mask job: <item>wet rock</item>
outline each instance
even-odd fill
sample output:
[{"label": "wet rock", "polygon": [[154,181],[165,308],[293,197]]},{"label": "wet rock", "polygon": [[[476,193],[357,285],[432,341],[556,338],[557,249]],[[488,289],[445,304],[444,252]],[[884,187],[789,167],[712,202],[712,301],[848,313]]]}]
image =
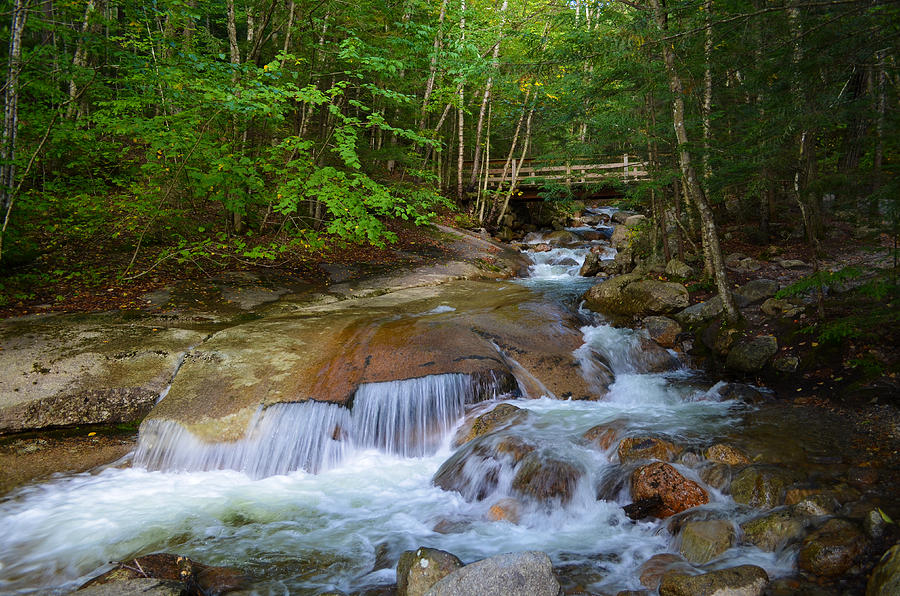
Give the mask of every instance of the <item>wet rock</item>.
[{"label": "wet rock", "polygon": [[760,509],[770,509],[782,504],[785,487],[792,481],[792,475],[780,468],[762,465],[751,465],[738,472],[731,484],[731,495],[736,502]]},{"label": "wet rock", "polygon": [[753,565],[742,565],[737,567],[728,568],[697,575],[690,575],[683,573],[671,572],[664,575],[659,590],[660,596],[761,596],[770,579],[764,569]]},{"label": "wet rock", "polygon": [[642,460],[649,460],[672,461],[677,455],[683,451],[683,448],[665,440],[653,437],[629,437],[622,440],[617,448],[617,452],[620,462],[625,463]]},{"label": "wet rock", "polygon": [[608,450],[618,438],[626,426],[624,422],[620,421],[614,421],[612,423],[597,425],[589,429],[583,433],[582,437],[594,446],[604,451]]},{"label": "wet rock", "polygon": [[593,277],[600,273],[602,266],[600,257],[598,253],[590,252],[586,255],[578,274],[583,277]]},{"label": "wet rock", "polygon": [[526,456],[536,450],[536,446],[518,436],[506,436],[497,441],[494,447],[494,451],[497,457],[506,455],[513,463],[517,464]]},{"label": "wet rock", "polygon": [[561,587],[554,574],[551,561],[545,553],[537,551],[528,551],[502,554],[472,563],[454,572],[440,580],[427,592],[427,596],[469,596],[477,594],[481,596],[504,596],[512,594],[535,596],[558,596]]},{"label": "wet rock", "polygon": [[557,500],[564,504],[570,501],[576,485],[583,472],[572,464],[558,459],[542,456],[538,453],[532,453],[523,459],[516,471],[512,484],[512,488],[524,496],[532,498],[542,502]]},{"label": "wet rock", "polygon": [[730,485],[732,477],[732,467],[723,463],[712,462],[700,469],[699,474],[702,481],[708,485],[721,491],[725,491]]},{"label": "wet rock", "polygon": [[666,573],[674,570],[687,572],[692,568],[685,560],[682,556],[672,553],[661,553],[653,556],[642,564],[638,570],[639,581],[642,585],[651,590],[657,590],[661,582],[662,578]]},{"label": "wet rock", "polygon": [[627,517],[633,520],[641,520],[650,517],[657,517],[658,512],[663,506],[662,498],[658,495],[636,501],[623,507],[623,510]]},{"label": "wet rock", "polygon": [[745,453],[735,447],[728,445],[719,443],[711,446],[705,451],[704,456],[710,461],[727,464],[731,466],[736,466],[750,464],[750,460]]},{"label": "wet rock", "polygon": [[422,547],[416,550],[405,551],[401,556],[397,564],[397,596],[422,596],[436,583],[441,579],[464,566],[461,560],[451,553],[441,550],[430,548]]},{"label": "wet rock", "polygon": [[469,500],[483,500],[496,490],[503,467],[514,467],[536,449],[534,445],[516,436],[497,437],[493,435],[487,435],[473,440],[467,443],[442,464],[431,480],[434,485],[448,491],[456,491]]},{"label": "wet rock", "polygon": [[113,583],[92,585],[77,590],[78,596],[184,596],[184,586],[181,582],[148,578],[137,578],[118,581]]},{"label": "wet rock", "polygon": [[762,550],[772,552],[798,540],[803,536],[806,524],[803,520],[793,515],[790,510],[782,509],[743,523],[741,527],[744,533],[744,541],[754,545]]},{"label": "wet rock", "polygon": [[894,546],[884,553],[876,567],[870,575],[866,591],[866,596],[895,596],[900,593],[900,544]]},{"label": "wet rock", "polygon": [[787,318],[794,317],[802,312],[802,308],[784,299],[769,298],[760,306],[760,310],[765,314],[771,317],[785,317]]},{"label": "wet rock", "polygon": [[881,511],[877,509],[872,509],[863,517],[863,527],[866,534],[869,538],[875,539],[879,538],[883,535],[887,525],[885,520],[881,513]]},{"label": "wet rock", "polygon": [[713,387],[712,391],[716,394],[723,400],[735,400],[751,404],[758,404],[765,401],[765,397],[761,392],[749,385],[741,383],[720,383]]},{"label": "wet rock", "polygon": [[548,233],[544,237],[545,243],[556,246],[560,245],[577,243],[581,241],[581,238],[576,234],[567,230],[559,230]]},{"label": "wet rock", "polygon": [[829,577],[840,575],[848,571],[862,553],[865,545],[865,537],[856,525],[846,520],[834,518],[829,520],[820,528],[806,537],[803,541],[798,556],[798,567],[815,575]]},{"label": "wet rock", "polygon": [[641,275],[634,273],[630,273],[608,278],[593,286],[582,295],[582,299],[586,302],[586,306],[594,310],[603,310],[617,303],[621,300],[622,292],[625,286],[631,283],[642,279]]},{"label": "wet rock", "polygon": [[530,250],[536,253],[542,253],[551,251],[552,247],[547,243],[539,243],[532,246]]},{"label": "wet rock", "polygon": [[[200,564],[186,557],[165,553],[144,556],[118,563],[113,569],[87,582],[78,592],[97,596],[104,594],[133,594],[144,593],[136,591],[142,585],[153,594],[165,595],[174,594],[193,596],[214,596],[244,589],[246,580],[240,572],[226,567],[216,567]],[[158,586],[140,581],[148,579],[153,580]],[[108,586],[112,591],[104,591]]]},{"label": "wet rock", "polygon": [[684,524],[679,534],[680,543],[679,550],[686,560],[696,564],[703,564],[713,559],[730,548],[734,542],[735,532],[731,522],[724,520],[709,520],[707,521],[690,521]]},{"label": "wet rock", "polygon": [[866,487],[874,485],[877,483],[879,476],[878,470],[872,467],[853,467],[847,471],[847,478],[849,483],[858,487]]},{"label": "wet rock", "polygon": [[[834,495],[829,492],[822,492],[801,499],[794,504],[792,509],[795,513],[809,517],[819,517],[834,514],[838,508],[839,505]],[[788,504],[786,497],[786,504]]]},{"label": "wet rock", "polygon": [[633,351],[631,360],[636,372],[643,373],[652,373],[663,372],[675,369],[679,366],[679,360],[666,349],[650,339],[645,338],[641,338],[639,349]]},{"label": "wet rock", "polygon": [[726,367],[731,370],[746,373],[758,372],[768,363],[777,352],[778,348],[777,339],[773,336],[761,336],[739,341],[728,353],[726,361]]},{"label": "wet rock", "polygon": [[668,317],[662,316],[650,316],[643,319],[643,326],[647,331],[651,339],[664,348],[674,348],[677,336],[682,332],[682,327],[674,320]]},{"label": "wet rock", "polygon": [[750,281],[734,292],[734,297],[735,301],[741,308],[764,301],[764,300],[774,297],[779,289],[779,282],[767,279],[757,279]]},{"label": "wet rock", "polygon": [[635,501],[639,501],[657,496],[662,500],[662,504],[655,513],[657,517],[664,518],[693,507],[708,503],[709,498],[705,490],[695,482],[685,478],[671,465],[661,462],[655,462],[636,469],[632,476],[631,483],[632,497]]},{"label": "wet rock", "polygon": [[683,325],[688,327],[701,324],[711,320],[721,315],[723,311],[723,304],[720,297],[715,296],[706,301],[692,305],[673,315],[676,320]]},{"label": "wet rock", "polygon": [[693,268],[678,259],[671,259],[666,265],[665,272],[667,276],[683,279],[691,278],[694,274]]},{"label": "wet rock", "polygon": [[504,498],[499,500],[490,507],[487,516],[488,520],[493,521],[508,521],[516,525],[520,521],[521,511],[521,504],[517,499],[511,498]]},{"label": "wet rock", "polygon": [[501,403],[491,410],[474,418],[470,424],[464,424],[459,430],[454,438],[453,445],[458,446],[498,429],[523,422],[529,417],[530,413],[511,404]]}]

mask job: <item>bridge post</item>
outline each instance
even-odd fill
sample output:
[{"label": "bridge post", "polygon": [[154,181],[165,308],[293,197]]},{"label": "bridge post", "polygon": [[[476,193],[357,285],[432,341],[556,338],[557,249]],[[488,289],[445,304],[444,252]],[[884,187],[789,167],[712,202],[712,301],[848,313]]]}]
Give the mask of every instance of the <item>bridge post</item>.
[{"label": "bridge post", "polygon": [[629,158],[628,154],[623,155],[624,171],[624,175],[623,180],[627,182],[628,178],[629,168]]}]

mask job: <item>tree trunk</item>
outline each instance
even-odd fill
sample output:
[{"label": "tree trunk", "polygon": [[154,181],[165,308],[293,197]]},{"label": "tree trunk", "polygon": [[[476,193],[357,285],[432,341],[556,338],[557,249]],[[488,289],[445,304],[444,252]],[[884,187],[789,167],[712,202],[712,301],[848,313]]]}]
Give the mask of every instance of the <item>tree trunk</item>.
[{"label": "tree trunk", "polygon": [[494,78],[494,73],[499,67],[499,54],[504,32],[505,20],[505,15],[508,4],[508,0],[503,0],[500,11],[501,17],[497,41],[493,48],[491,68],[491,72],[488,77],[482,98],[478,121],[476,127],[474,150],[473,165],[469,186],[473,186],[476,184],[482,152],[482,140],[484,120],[488,103],[490,99]]},{"label": "tree trunk", "polygon": [[90,22],[94,13],[99,10],[102,11],[105,0],[100,0],[96,5],[93,0],[89,0],[85,10],[82,26],[81,35],[76,46],[76,50],[73,59],[74,74],[69,84],[69,106],[67,110],[67,117],[72,118],[78,115],[81,111],[79,103],[75,100],[79,97],[79,90],[75,77],[80,69],[86,68],[88,64],[87,36],[100,30]]},{"label": "tree trunk", "polygon": [[2,240],[9,221],[13,203],[15,187],[15,171],[16,141],[18,121],[18,82],[21,65],[21,39],[27,18],[27,8],[24,0],[14,0],[12,12],[9,46],[9,56],[6,81],[4,88],[4,115],[2,132],[0,138],[0,214],[2,218],[0,234],[0,258],[2,258]]},{"label": "tree trunk", "polygon": [[438,25],[433,44],[433,53],[431,57],[430,64],[429,76],[427,80],[423,98],[419,127],[420,130],[424,129],[429,99],[433,91],[436,78],[437,69],[438,55],[443,45],[442,40],[442,30],[445,19],[448,0],[442,0],[439,16]]},{"label": "tree trunk", "polygon": [[[689,141],[685,121],[684,91],[682,82],[675,65],[674,51],[668,42],[662,42],[662,51],[673,99],[673,122],[678,145],[679,161],[687,190],[698,211],[700,218],[703,243],[712,264],[716,286],[724,307],[726,320],[731,323],[736,322],[740,317],[731,293],[718,238],[718,234],[712,211],[695,172],[689,147]],[[657,26],[664,36],[668,28],[667,15],[660,4],[660,0],[650,0]]]},{"label": "tree trunk", "polygon": [[[457,128],[458,138],[457,171],[457,187],[456,192],[458,201],[462,201],[464,192],[463,181],[464,153],[464,84],[460,83],[458,90],[459,104],[458,109]],[[466,23],[465,12],[466,14],[466,0],[461,0],[460,25],[462,43],[464,44],[466,33],[465,29]],[[473,166],[473,172],[477,172],[476,166]]]}]

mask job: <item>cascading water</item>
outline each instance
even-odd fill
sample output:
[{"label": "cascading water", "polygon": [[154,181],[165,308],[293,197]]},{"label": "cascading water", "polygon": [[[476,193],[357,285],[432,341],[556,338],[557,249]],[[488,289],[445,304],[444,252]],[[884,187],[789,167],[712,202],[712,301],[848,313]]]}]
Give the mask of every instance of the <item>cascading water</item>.
[{"label": "cascading water", "polygon": [[[251,578],[254,594],[316,594],[330,590],[352,592],[394,583],[394,566],[402,551],[424,545],[447,550],[468,561],[514,550],[545,550],[559,567],[591,571],[585,589],[606,593],[639,588],[638,567],[652,555],[673,550],[672,540],[655,522],[634,522],[621,509],[631,498],[614,448],[602,450],[588,446],[583,433],[598,425],[616,426],[622,436],[663,435],[691,448],[728,431],[743,405],[725,400],[686,370],[648,363],[641,334],[601,324],[583,327],[584,343],[577,353],[585,375],[606,373],[584,369],[601,355],[616,375],[603,402],[557,400],[546,397],[508,401],[526,412],[519,423],[473,441],[454,452],[448,443],[468,404],[493,395],[466,375],[443,375],[360,386],[350,409],[321,402],[273,405],[258,412],[240,442],[212,445],[203,443],[172,422],[146,422],[132,468],[109,467],[95,473],[66,476],[19,490],[0,501],[0,593],[67,593],[98,572],[108,562],[154,552],[176,552],[207,564],[234,566]],[[520,282],[569,303],[594,281],[576,276],[587,248],[558,248],[534,255],[533,277]],[[542,501],[515,482],[517,474],[536,459],[552,463],[569,474],[567,492]],[[712,565],[758,564],[777,576],[791,568],[790,556],[734,547]],[[703,507],[710,516],[741,518],[731,498],[710,489],[710,504]],[[519,500],[518,522],[492,520],[491,507],[508,498]],[[458,464],[459,492],[433,485],[436,472]],[[464,310],[445,305],[426,315],[464,317]],[[695,471],[675,463],[684,475],[697,479]]]}]

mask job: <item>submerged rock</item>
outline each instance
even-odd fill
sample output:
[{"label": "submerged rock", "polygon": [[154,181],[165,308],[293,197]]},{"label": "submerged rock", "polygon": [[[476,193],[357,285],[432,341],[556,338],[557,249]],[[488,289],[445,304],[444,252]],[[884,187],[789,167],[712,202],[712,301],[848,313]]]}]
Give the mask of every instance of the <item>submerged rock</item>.
[{"label": "submerged rock", "polygon": [[742,451],[732,446],[720,443],[713,445],[706,450],[704,454],[707,460],[715,462],[722,463],[734,466],[749,464],[751,460]]},{"label": "submerged rock", "polygon": [[172,594],[194,596],[216,596],[245,588],[246,579],[241,573],[231,568],[207,566],[175,554],[160,553],[145,556],[118,563],[113,569],[91,580],[79,589],[79,593],[93,596],[127,594],[150,594],[165,596]]},{"label": "submerged rock", "polygon": [[540,502],[547,502],[555,499],[564,504],[570,501],[577,483],[583,472],[571,463],[549,457],[544,457],[537,453],[530,453],[519,465],[512,483],[512,488],[524,496],[532,498]]},{"label": "submerged rock", "polygon": [[820,528],[805,538],[798,554],[798,567],[815,575],[831,577],[843,574],[851,568],[862,553],[865,545],[865,537],[856,525],[846,520],[834,518],[829,520]]},{"label": "submerged rock", "polygon": [[866,596],[887,596],[900,594],[900,543],[886,551],[873,571],[868,582],[866,592]]},{"label": "submerged rock", "polygon": [[516,525],[520,521],[521,509],[521,504],[517,499],[511,498],[501,498],[489,508],[487,516],[488,520],[493,521],[508,521]]},{"label": "submerged rock", "polygon": [[655,462],[635,469],[631,480],[632,498],[637,501],[659,497],[662,503],[655,513],[657,517],[664,518],[693,507],[708,503],[709,498],[705,490],[694,481],[686,479],[671,465],[661,462]]},{"label": "submerged rock", "polygon": [[527,551],[501,554],[469,564],[444,577],[427,592],[427,596],[508,596],[512,595],[545,596],[558,596],[561,587],[554,574],[551,561],[545,553],[537,551]]},{"label": "submerged rock", "polygon": [[771,509],[783,503],[785,487],[792,481],[792,475],[783,469],[771,466],[759,465],[751,465],[740,471],[734,478],[731,484],[731,490],[732,496],[736,502],[762,509]]},{"label": "submerged rock", "polygon": [[741,527],[744,533],[744,541],[766,551],[772,552],[800,539],[804,534],[806,525],[805,520],[797,517],[789,509],[781,509],[743,523]]},{"label": "submerged rock", "polygon": [[414,550],[406,551],[401,555],[397,565],[397,596],[422,596],[439,580],[464,566],[463,562],[453,554],[442,550],[424,547]]},{"label": "submerged rock", "polygon": [[626,427],[625,421],[614,421],[610,423],[597,425],[589,429],[583,433],[582,437],[586,440],[593,446],[605,451],[609,449],[616,441]]},{"label": "submerged rock", "polygon": [[742,565],[737,567],[728,568],[697,575],[674,572],[667,573],[663,578],[659,590],[660,596],[761,596],[769,581],[768,575],[763,568],[752,565]]},{"label": "submerged rock", "polygon": [[644,586],[654,591],[658,589],[662,579],[665,574],[673,571],[686,572],[690,571],[692,567],[682,556],[672,553],[661,553],[653,556],[642,564],[638,570],[639,582]]},{"label": "submerged rock", "polygon": [[672,461],[677,455],[683,451],[683,448],[663,439],[652,437],[629,437],[622,440],[617,448],[617,452],[620,462],[625,463],[642,460],[649,460]]},{"label": "submerged rock", "polygon": [[683,525],[679,534],[680,545],[679,550],[686,560],[696,564],[703,564],[723,553],[731,547],[734,541],[735,533],[733,525],[727,520],[709,520],[707,521],[689,521]]}]

